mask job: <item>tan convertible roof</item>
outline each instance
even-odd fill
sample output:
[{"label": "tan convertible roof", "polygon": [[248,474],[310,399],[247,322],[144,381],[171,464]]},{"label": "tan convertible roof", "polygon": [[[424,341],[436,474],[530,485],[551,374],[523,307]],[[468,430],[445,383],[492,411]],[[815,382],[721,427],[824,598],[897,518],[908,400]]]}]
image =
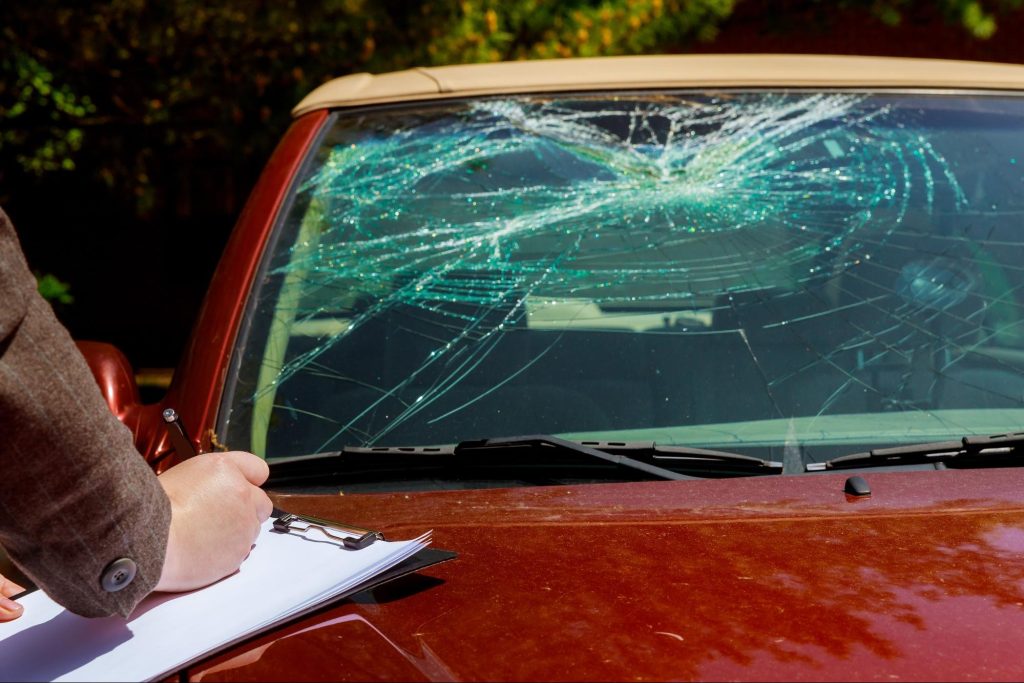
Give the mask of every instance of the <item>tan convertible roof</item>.
[{"label": "tan convertible roof", "polygon": [[1024,89],[1024,66],[998,63],[878,57],[804,55],[670,55],[524,61],[421,68],[376,75],[361,73],[337,78],[318,87],[297,105],[292,113],[296,116],[319,109],[404,101],[440,99],[476,95],[639,88],[746,87],[917,87],[929,89]]}]

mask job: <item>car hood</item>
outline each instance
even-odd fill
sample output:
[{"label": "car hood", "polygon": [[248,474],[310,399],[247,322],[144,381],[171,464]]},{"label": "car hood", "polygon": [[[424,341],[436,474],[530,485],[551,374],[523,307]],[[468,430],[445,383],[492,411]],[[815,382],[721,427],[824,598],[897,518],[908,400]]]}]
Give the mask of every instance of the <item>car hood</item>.
[{"label": "car hood", "polygon": [[374,495],[276,496],[279,508],[383,529],[390,539],[409,538],[433,528],[435,547],[456,551],[458,558],[355,596],[227,651],[188,670],[191,680],[401,680],[928,679],[1024,679],[1024,469],[867,472],[872,496],[856,500],[842,492],[846,475],[829,474],[704,481],[634,483]]}]

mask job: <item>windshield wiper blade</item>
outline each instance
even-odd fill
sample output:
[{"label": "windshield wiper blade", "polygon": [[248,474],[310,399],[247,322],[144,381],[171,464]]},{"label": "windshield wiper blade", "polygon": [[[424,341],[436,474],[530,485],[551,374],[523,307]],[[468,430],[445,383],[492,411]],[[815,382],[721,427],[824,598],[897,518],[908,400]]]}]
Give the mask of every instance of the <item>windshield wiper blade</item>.
[{"label": "windshield wiper blade", "polygon": [[683,480],[696,479],[696,477],[686,475],[623,455],[604,451],[590,446],[583,442],[576,442],[545,434],[495,438],[461,442],[455,446],[455,455],[466,455],[475,452],[517,449],[549,448],[578,454],[607,461],[617,466],[641,471],[666,480]]},{"label": "windshield wiper blade", "polygon": [[1020,455],[1018,451],[1024,447],[1024,432],[984,436],[966,436],[958,440],[925,443],[878,449],[846,455],[821,463],[810,463],[805,466],[806,471],[821,471],[892,465],[923,464],[943,463],[952,460],[961,460],[975,458],[995,459],[991,464],[999,464],[1000,457],[1012,456],[1016,457]]},{"label": "windshield wiper blade", "polygon": [[[675,479],[691,479],[702,478],[679,474],[667,468],[672,466],[693,470],[722,473],[777,474],[783,471],[783,463],[728,452],[680,446],[661,446],[652,441],[625,442],[611,441],[571,441],[548,435],[532,435],[461,442],[456,448],[466,452],[471,449],[482,450],[499,448],[504,449],[520,447],[554,446],[604,459],[617,464]],[[664,476],[661,472],[670,473],[677,476]]]},{"label": "windshield wiper blade", "polygon": [[[340,451],[283,458],[271,462],[271,483],[314,475],[341,474],[369,469],[399,470],[444,467],[458,463],[469,466],[487,465],[494,460],[479,457],[484,451],[531,456],[545,455],[544,451],[601,460],[618,467],[633,469],[662,479],[683,480],[704,478],[679,473],[671,468],[705,472],[711,475],[757,475],[781,473],[784,464],[729,452],[678,446],[660,446],[653,442],[573,441],[549,435],[529,435],[466,441],[451,445],[427,446],[346,446]],[[506,465],[514,465],[518,458],[502,461]]]}]

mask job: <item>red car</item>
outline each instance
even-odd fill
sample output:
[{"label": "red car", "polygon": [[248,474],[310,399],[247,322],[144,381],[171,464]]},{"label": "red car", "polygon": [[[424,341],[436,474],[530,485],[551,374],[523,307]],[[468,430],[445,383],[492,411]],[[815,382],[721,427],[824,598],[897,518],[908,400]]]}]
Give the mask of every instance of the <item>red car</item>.
[{"label": "red car", "polygon": [[161,470],[186,454],[169,439],[160,412],[174,407],[197,448],[250,450],[268,459],[278,507],[378,529],[399,540],[433,528],[434,546],[459,553],[456,559],[361,593],[183,670],[182,680],[795,680],[1024,679],[1024,394],[1024,66],[920,60],[761,55],[635,57],[457,66],[338,78],[303,99],[240,219],[164,403],[142,406],[123,356],[103,345],[83,345],[113,410],[135,430],[140,450]]}]

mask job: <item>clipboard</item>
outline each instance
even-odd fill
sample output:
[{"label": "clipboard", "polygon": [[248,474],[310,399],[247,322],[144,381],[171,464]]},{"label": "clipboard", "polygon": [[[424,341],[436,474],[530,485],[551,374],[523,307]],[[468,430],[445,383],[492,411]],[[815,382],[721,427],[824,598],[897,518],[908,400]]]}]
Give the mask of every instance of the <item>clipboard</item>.
[{"label": "clipboard", "polygon": [[[261,535],[266,552],[243,563],[242,571],[206,588],[179,595],[154,594],[125,622],[115,617],[93,620],[77,617],[37,591],[30,597],[34,612],[12,623],[18,625],[0,641],[5,666],[0,666],[1,680],[97,680],[106,671],[114,681],[122,677],[157,681],[186,670],[232,648],[293,623],[313,613],[332,608],[347,598],[456,557],[454,553],[428,547],[430,532],[409,541],[375,542],[384,536],[374,534],[374,543],[359,549],[348,548],[336,540],[329,541],[315,529],[312,545],[294,537],[300,548],[272,529],[276,518],[265,521]],[[252,595],[262,583],[282,576],[286,571],[288,591],[276,591],[276,605],[260,602],[257,611],[235,610],[229,596],[236,592]],[[187,623],[199,626],[177,640],[177,654],[164,643],[169,623],[173,629]],[[225,609],[223,626],[204,627],[203,616],[212,609]],[[332,556],[338,558],[338,581],[347,587],[332,590]],[[60,651],[60,657],[49,656],[59,638],[74,646]],[[365,571],[363,581],[343,581],[345,571]],[[348,525],[326,526],[331,533],[352,534]],[[159,648],[158,663],[147,654],[152,646]],[[310,582],[291,580],[309,570]],[[373,563],[383,563],[387,568],[369,569]],[[389,563],[385,557],[401,555]]]},{"label": "clipboard", "polygon": [[[285,619],[207,652],[192,660],[150,679],[155,681],[179,672],[184,672],[189,668],[239,645],[258,639],[270,631],[298,621],[314,613],[331,608],[356,594],[373,589],[428,567],[458,558],[456,552],[428,547],[420,550],[410,557],[340,594],[292,615]],[[359,534],[360,540],[372,534],[372,541],[362,541],[359,546],[344,544],[347,549],[357,550],[367,546],[376,540],[386,540],[383,533],[327,519],[285,512],[275,506],[271,515],[277,533],[294,532],[304,534],[313,529],[325,531],[319,527],[325,527],[331,538],[337,538],[333,532],[344,534]],[[308,526],[299,529],[295,522],[305,522]]]}]

